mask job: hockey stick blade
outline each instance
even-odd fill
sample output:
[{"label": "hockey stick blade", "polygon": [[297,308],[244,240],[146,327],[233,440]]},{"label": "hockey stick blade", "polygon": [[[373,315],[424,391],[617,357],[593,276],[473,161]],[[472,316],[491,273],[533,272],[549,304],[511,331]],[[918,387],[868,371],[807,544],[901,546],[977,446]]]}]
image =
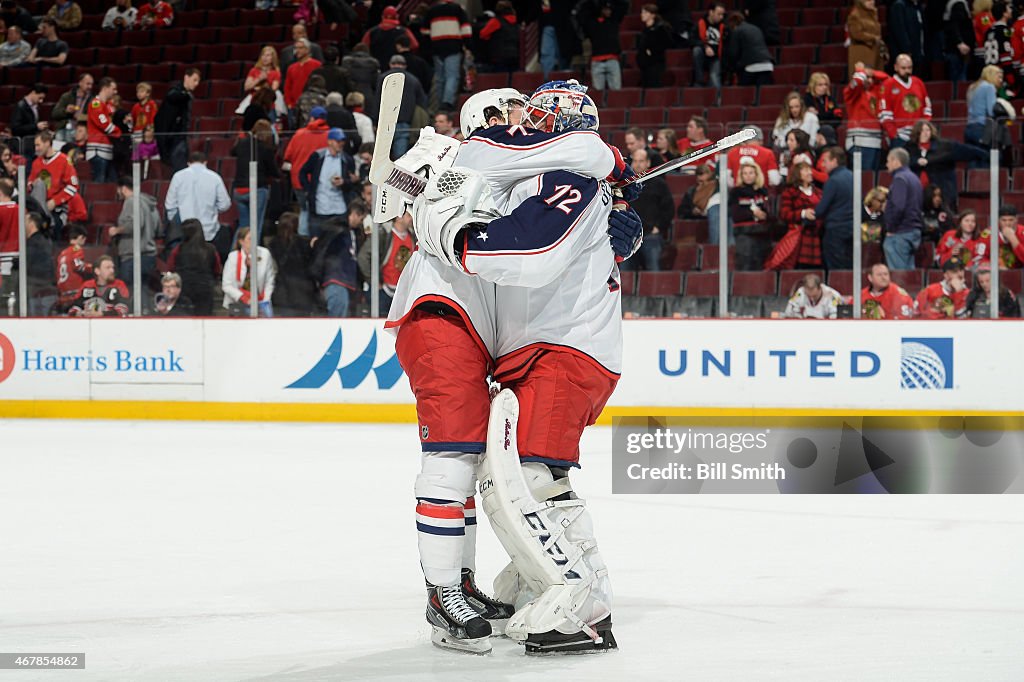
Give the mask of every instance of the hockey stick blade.
[{"label": "hockey stick blade", "polygon": [[385,78],[382,85],[377,133],[368,177],[371,183],[377,185],[384,184],[394,169],[394,165],[390,158],[392,146],[404,89],[405,73],[393,73]]},{"label": "hockey stick blade", "polygon": [[619,187],[648,180],[662,175],[682,167],[691,165],[703,159],[754,139],[757,133],[753,129],[745,128],[738,132],[720,139],[711,145],[699,149],[660,165],[634,177],[627,181],[617,185]]}]

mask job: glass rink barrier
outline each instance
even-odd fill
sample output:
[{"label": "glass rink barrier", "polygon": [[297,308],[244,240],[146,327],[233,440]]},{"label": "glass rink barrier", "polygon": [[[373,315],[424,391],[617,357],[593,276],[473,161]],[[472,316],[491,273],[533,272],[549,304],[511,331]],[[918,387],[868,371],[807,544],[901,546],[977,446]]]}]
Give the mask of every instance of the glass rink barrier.
[{"label": "glass rink barrier", "polygon": [[[891,160],[886,149],[825,147],[809,150],[775,148],[771,123],[758,125],[762,137],[697,165],[685,166],[645,183],[641,198],[633,204],[644,220],[645,241],[639,252],[621,266],[624,315],[628,318],[825,318],[912,319],[1019,318],[1024,292],[1022,258],[1024,187],[1016,187],[998,152],[957,143],[956,162],[928,170],[926,155],[900,148]],[[647,150],[632,154],[634,167],[646,168],[646,156],[684,148],[694,142],[664,139],[673,130],[620,129],[608,132],[606,139],[629,153],[646,140]],[[745,124],[709,125],[709,140],[739,131]],[[911,211],[905,188],[914,183],[923,205]]]}]

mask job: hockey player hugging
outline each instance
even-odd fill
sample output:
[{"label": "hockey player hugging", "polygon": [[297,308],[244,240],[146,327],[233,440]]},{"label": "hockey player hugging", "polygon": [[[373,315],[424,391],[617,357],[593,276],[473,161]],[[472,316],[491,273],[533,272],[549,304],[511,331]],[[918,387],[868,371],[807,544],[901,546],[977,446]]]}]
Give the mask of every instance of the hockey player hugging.
[{"label": "hockey player hugging", "polygon": [[[638,216],[609,188],[634,176],[619,154],[597,136],[598,110],[584,87],[571,80],[544,84],[528,99],[513,89],[495,89],[474,94],[464,105],[460,119],[466,141],[459,147],[452,168],[438,168],[436,161],[446,155],[413,149],[394,165],[411,172],[426,171],[431,179],[412,207],[419,247],[402,273],[386,327],[397,333],[396,350],[416,398],[423,465],[415,486],[419,555],[427,586],[426,614],[436,646],[480,654],[491,651],[490,636],[503,632],[531,654],[598,651],[617,647],[611,629],[612,590],[585,502],[574,493],[568,472],[579,465],[579,440],[585,427],[595,422],[615,387],[621,370],[621,307],[617,262],[637,250],[642,229]],[[477,479],[483,508],[511,561],[494,581],[494,599],[478,588],[474,579]],[[640,188],[635,183],[626,190],[633,197]],[[417,169],[417,159],[434,159]]]}]

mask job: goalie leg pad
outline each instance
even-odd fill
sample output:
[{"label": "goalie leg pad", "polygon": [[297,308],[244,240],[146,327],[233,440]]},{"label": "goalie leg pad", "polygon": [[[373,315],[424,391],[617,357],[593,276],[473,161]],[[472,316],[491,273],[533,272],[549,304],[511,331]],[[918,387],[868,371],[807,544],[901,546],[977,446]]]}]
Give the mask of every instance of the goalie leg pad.
[{"label": "goalie leg pad", "polygon": [[[513,616],[506,629],[506,635],[523,642],[528,635],[556,630],[567,633],[584,631],[599,639],[589,624],[601,620],[610,613],[611,590],[606,567],[598,552],[585,502],[575,497],[567,477],[554,477],[547,466],[539,463],[520,464],[516,439],[519,400],[506,388],[493,399],[488,434],[488,446],[478,472],[482,503],[496,535],[510,556],[523,586],[538,596]],[[511,596],[498,591],[504,599]]]}]

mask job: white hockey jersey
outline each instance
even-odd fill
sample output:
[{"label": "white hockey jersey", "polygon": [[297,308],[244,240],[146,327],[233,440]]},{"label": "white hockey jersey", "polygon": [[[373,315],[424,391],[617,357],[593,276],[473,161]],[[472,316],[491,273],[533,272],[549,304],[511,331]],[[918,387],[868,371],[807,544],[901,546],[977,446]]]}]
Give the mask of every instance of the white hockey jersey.
[{"label": "white hockey jersey", "polygon": [[[498,285],[495,300],[497,317],[495,358],[500,358],[529,347],[551,347],[581,353],[613,375],[621,373],[621,297],[618,271],[607,233],[612,200],[608,184],[599,179],[608,176],[617,160],[613,152],[604,145],[596,145],[587,137],[595,133],[574,132],[559,136],[513,127],[502,130],[491,129],[469,139],[455,163],[487,174],[495,193],[493,199],[504,217],[491,222],[485,230],[468,233],[463,249],[463,265],[467,272]],[[539,155],[556,140],[570,141],[574,157],[561,157],[557,167],[544,169]],[[511,183],[509,174],[524,167],[540,171],[526,180]],[[571,172],[566,167],[570,159],[579,171]]]},{"label": "white hockey jersey", "polygon": [[[496,126],[477,132],[461,145],[455,164],[479,171],[491,186],[495,202],[501,210],[507,207],[512,188],[519,183],[549,171],[561,169],[573,170],[594,177],[605,178],[616,165],[616,155],[595,132],[587,131],[554,134],[513,126]],[[385,328],[395,331],[418,304],[429,302],[443,303],[462,313],[492,357],[498,357],[496,295],[494,284],[481,277],[472,276],[445,265],[435,257],[417,249],[403,271]],[[607,219],[603,231],[607,233]]]}]

